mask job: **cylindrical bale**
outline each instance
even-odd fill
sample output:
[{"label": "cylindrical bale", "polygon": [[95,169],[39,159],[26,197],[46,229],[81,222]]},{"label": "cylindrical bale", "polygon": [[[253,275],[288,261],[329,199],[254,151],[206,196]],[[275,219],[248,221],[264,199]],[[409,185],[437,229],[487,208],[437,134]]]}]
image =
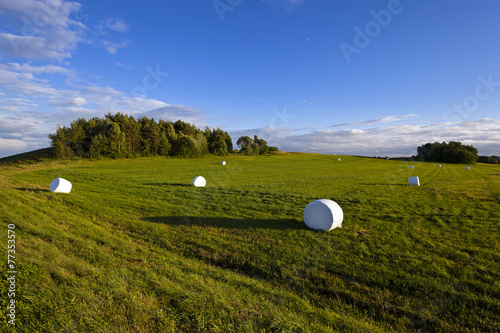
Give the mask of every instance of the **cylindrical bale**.
[{"label": "cylindrical bale", "polygon": [[410,169],[414,169],[414,168],[413,164],[411,167],[410,165]]},{"label": "cylindrical bale", "polygon": [[340,161],[340,158],[336,159],[339,161]]},{"label": "cylindrical bale", "polygon": [[409,177],[409,185],[413,185],[420,186],[419,177],[417,176],[413,176],[415,177]]},{"label": "cylindrical bale", "polygon": [[337,227],[340,227],[343,220],[343,212],[340,206],[335,202],[331,200],[327,199],[320,199],[312,202],[307,205],[304,210],[303,215],[304,221],[307,226],[312,229],[329,231]]},{"label": "cylindrical bale", "polygon": [[436,166],[440,168],[441,166],[442,165],[438,165]]},{"label": "cylindrical bale", "polygon": [[61,178],[55,178],[51,183],[49,187],[49,191],[56,193],[70,193],[71,189],[72,189],[72,185],[68,180]]},{"label": "cylindrical bale", "polygon": [[469,170],[471,168],[468,166],[464,169]]},{"label": "cylindrical bale", "polygon": [[194,178],[192,182],[192,185],[196,187],[205,187],[206,183],[206,182],[205,178],[201,176],[198,176]]},{"label": "cylindrical bale", "polygon": [[226,165],[226,161],[222,161],[221,164],[222,165]]}]

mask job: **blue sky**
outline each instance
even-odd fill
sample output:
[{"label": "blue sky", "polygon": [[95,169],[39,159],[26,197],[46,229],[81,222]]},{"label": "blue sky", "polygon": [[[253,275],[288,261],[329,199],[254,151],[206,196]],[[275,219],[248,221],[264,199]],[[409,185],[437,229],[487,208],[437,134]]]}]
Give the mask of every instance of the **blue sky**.
[{"label": "blue sky", "polygon": [[337,0],[284,0],[124,1],[0,0],[0,157],[49,146],[48,134],[80,117],[89,118],[115,112],[175,121],[181,119],[202,127],[220,127],[228,131],[235,141],[241,135],[258,135],[282,150],[378,156],[408,156],[416,153],[416,147],[426,142],[455,140],[474,145],[482,155],[500,154],[500,2],[496,0],[400,0],[379,1]]}]

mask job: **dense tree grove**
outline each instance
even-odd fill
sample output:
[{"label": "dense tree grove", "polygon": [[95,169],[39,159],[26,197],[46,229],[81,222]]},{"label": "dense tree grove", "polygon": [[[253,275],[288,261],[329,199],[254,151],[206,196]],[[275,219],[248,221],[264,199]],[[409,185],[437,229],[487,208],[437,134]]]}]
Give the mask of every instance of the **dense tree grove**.
[{"label": "dense tree grove", "polygon": [[463,145],[459,142],[450,141],[449,143],[444,142],[440,143],[436,142],[432,143],[427,143],[417,148],[417,160],[435,162],[452,163],[461,163],[468,164],[476,162],[478,158],[478,150],[474,147],[470,145]]},{"label": "dense tree grove", "polygon": [[[142,117],[138,119],[120,113],[112,114],[108,113],[104,118],[92,118],[88,120],[80,118],[72,122],[69,127],[59,127],[56,133],[49,135],[56,157],[63,158],[74,156],[82,156],[94,158],[107,157],[114,158],[140,156],[156,156],[161,155],[166,156],[195,157],[207,154],[226,155],[233,152],[233,144],[229,133],[218,128],[210,130],[208,127],[202,130],[189,123],[179,120],[174,123],[162,120],[156,121],[152,118]],[[259,151],[266,151],[263,144],[265,140],[259,140]]]},{"label": "dense tree grove", "polygon": [[500,156],[493,155],[491,156],[479,156],[477,162],[483,163],[496,164],[500,164]]}]

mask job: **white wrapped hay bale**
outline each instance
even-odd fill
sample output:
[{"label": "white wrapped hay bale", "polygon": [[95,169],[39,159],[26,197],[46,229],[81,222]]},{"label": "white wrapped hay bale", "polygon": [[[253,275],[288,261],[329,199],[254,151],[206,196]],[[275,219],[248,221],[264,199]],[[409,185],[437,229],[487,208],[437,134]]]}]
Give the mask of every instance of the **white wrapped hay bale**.
[{"label": "white wrapped hay bale", "polygon": [[72,189],[72,185],[68,180],[61,178],[55,178],[51,183],[49,187],[49,191],[56,193],[70,193],[71,189]]},{"label": "white wrapped hay bale", "polygon": [[222,161],[221,164],[222,165],[226,165],[226,161]]},{"label": "white wrapped hay bale", "polygon": [[196,187],[205,187],[206,183],[206,182],[205,178],[201,176],[198,176],[194,178],[192,182],[192,185]]},{"label": "white wrapped hay bale", "polygon": [[441,166],[442,165],[438,165],[436,166],[440,168]]},{"label": "white wrapped hay bale", "polygon": [[470,167],[468,166],[464,169],[466,170],[470,170]]},{"label": "white wrapped hay bale", "polygon": [[340,158],[336,159],[339,161],[340,161]]},{"label": "white wrapped hay bale", "polygon": [[307,226],[312,229],[329,231],[335,228],[340,227],[343,220],[343,212],[340,206],[335,202],[331,200],[325,199],[320,199],[312,202],[307,205],[304,210],[303,215],[304,221]]},{"label": "white wrapped hay bale", "polygon": [[413,176],[415,177],[409,177],[409,185],[411,185],[420,186],[419,177],[417,176]]},{"label": "white wrapped hay bale", "polygon": [[412,165],[411,164],[410,169],[414,169],[414,166]]}]

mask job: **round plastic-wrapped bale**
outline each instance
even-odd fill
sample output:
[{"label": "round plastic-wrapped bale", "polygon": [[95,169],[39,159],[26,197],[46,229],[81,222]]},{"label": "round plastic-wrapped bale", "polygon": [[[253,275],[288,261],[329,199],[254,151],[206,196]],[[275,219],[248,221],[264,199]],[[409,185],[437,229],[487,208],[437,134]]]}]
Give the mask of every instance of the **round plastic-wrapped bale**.
[{"label": "round plastic-wrapped bale", "polygon": [[336,159],[339,161],[340,161],[340,158]]},{"label": "round plastic-wrapped bale", "polygon": [[415,177],[409,177],[409,185],[411,185],[420,186],[419,177],[417,176],[413,176]]},{"label": "round plastic-wrapped bale", "polygon": [[221,164],[222,165],[226,165],[226,161],[222,161]]},{"label": "round plastic-wrapped bale", "polygon": [[71,189],[72,189],[72,185],[68,180],[61,178],[55,178],[51,183],[49,187],[49,191],[56,193],[70,193]]},{"label": "round plastic-wrapped bale", "polygon": [[436,166],[440,168],[441,166],[442,165],[438,165]]},{"label": "round plastic-wrapped bale", "polygon": [[198,176],[193,179],[192,184],[196,187],[205,187],[206,183],[206,182],[205,178],[201,176]]},{"label": "round plastic-wrapped bale", "polygon": [[304,221],[307,226],[312,229],[329,231],[335,228],[340,227],[343,220],[343,212],[340,206],[335,202],[331,200],[325,199],[320,199],[312,202],[307,205],[304,210],[303,215]]},{"label": "round plastic-wrapped bale", "polygon": [[411,167],[410,165],[410,169],[414,169],[414,168],[413,164]]},{"label": "round plastic-wrapped bale", "polygon": [[470,167],[468,166],[464,169],[469,170],[470,170]]}]

